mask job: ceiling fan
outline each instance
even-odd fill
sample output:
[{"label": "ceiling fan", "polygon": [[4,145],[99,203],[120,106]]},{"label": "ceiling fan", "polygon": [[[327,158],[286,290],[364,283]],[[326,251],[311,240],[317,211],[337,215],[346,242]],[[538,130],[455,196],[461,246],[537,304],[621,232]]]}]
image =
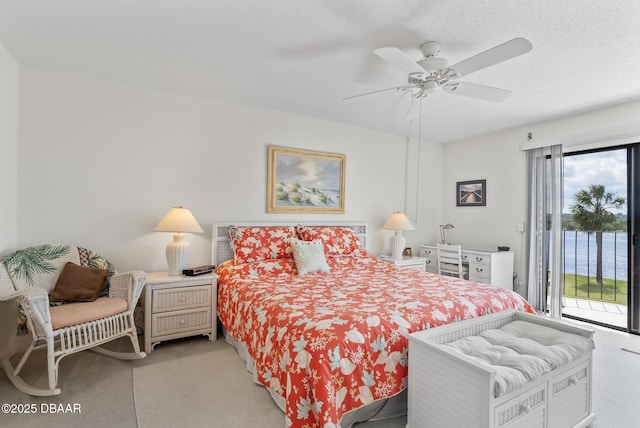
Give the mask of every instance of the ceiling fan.
[{"label": "ceiling fan", "polygon": [[379,90],[344,98],[343,101],[390,90],[396,90],[408,92],[412,97],[412,105],[407,115],[409,120],[419,117],[420,113],[419,102],[414,102],[432,94],[439,90],[448,93],[466,96],[489,101],[498,102],[506,100],[513,92],[507,90],[457,80],[474,72],[524,54],[532,50],[532,45],[526,38],[515,38],[504,43],[450,66],[447,60],[438,56],[440,51],[440,43],[431,41],[423,44],[419,48],[425,58],[414,61],[402,51],[395,47],[384,47],[376,49],[374,53],[391,64],[408,74],[407,84]]}]

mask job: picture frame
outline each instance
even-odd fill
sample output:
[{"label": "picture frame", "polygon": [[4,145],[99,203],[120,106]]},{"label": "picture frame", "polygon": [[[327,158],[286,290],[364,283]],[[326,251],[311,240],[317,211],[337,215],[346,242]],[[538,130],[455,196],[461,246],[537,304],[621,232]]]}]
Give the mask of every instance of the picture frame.
[{"label": "picture frame", "polygon": [[482,206],[486,206],[486,179],[480,180],[473,180],[457,182],[456,185],[456,205],[460,207]]},{"label": "picture frame", "polygon": [[268,155],[267,213],[344,213],[346,155],[340,154],[276,146],[269,146]]}]

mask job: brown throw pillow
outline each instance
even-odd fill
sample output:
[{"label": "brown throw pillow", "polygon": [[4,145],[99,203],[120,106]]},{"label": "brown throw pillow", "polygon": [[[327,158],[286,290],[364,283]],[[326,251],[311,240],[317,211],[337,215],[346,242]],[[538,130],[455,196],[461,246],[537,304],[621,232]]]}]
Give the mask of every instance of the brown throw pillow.
[{"label": "brown throw pillow", "polygon": [[107,269],[102,269],[80,266],[71,262],[67,262],[60,275],[55,287],[50,296],[50,300],[65,301],[90,302],[95,300],[106,285],[108,273]]}]

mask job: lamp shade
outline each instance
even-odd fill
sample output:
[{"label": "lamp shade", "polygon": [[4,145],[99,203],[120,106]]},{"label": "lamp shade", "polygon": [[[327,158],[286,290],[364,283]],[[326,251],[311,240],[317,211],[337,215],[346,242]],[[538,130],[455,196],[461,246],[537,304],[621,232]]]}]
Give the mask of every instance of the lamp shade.
[{"label": "lamp shade", "polygon": [[383,227],[384,229],[393,230],[413,230],[415,229],[413,225],[404,213],[400,212],[395,212],[386,222]]},{"label": "lamp shade", "polygon": [[157,225],[154,230],[156,231],[163,232],[198,233],[202,233],[204,232],[188,208],[178,207],[173,207]]}]

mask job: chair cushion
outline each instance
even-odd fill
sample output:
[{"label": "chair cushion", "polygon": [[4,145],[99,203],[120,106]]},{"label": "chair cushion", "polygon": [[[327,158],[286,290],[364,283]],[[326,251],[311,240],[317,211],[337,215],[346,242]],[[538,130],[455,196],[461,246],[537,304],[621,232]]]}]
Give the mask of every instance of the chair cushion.
[{"label": "chair cushion", "polygon": [[77,302],[51,307],[50,312],[52,327],[55,330],[61,328],[75,325],[90,321],[96,320],[120,313],[126,311],[128,307],[127,299],[102,297],[92,302]]},{"label": "chair cushion", "polygon": [[91,302],[96,300],[101,291],[107,286],[108,269],[103,269],[93,268],[85,266],[80,266],[71,262],[67,262],[60,275],[53,291],[50,296],[50,300],[85,302]]}]

